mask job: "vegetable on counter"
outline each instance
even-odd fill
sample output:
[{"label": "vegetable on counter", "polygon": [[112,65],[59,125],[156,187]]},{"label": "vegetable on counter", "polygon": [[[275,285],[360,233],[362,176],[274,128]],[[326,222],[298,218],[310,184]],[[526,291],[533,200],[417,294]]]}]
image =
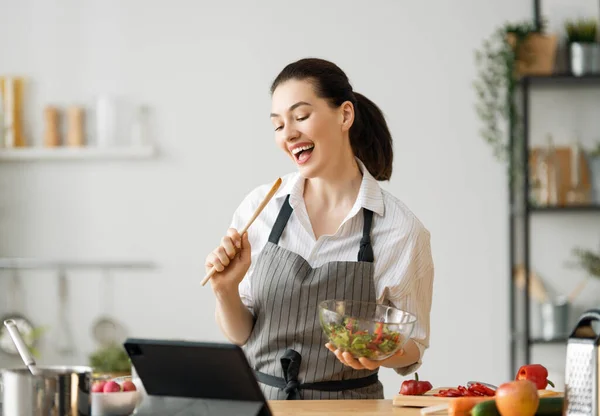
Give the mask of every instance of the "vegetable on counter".
[{"label": "vegetable on counter", "polygon": [[502,416],[534,416],[538,408],[540,398],[535,384],[528,380],[518,380],[507,382],[500,385],[497,390],[495,400],[498,410]]},{"label": "vegetable on counter", "polygon": [[419,381],[418,375],[419,374],[415,373],[415,380],[405,380],[402,384],[400,389],[399,394],[406,395],[422,395],[433,388],[432,384],[428,381]]},{"label": "vegetable on counter", "polygon": [[496,393],[494,390],[482,384],[474,383],[467,387],[460,385],[457,388],[443,389],[434,394],[434,396],[441,397],[463,397],[467,396],[478,397],[493,397]]},{"label": "vegetable on counter", "polygon": [[535,384],[538,390],[543,390],[549,385],[555,387],[551,381],[547,379],[548,375],[547,369],[543,366],[539,364],[531,364],[527,365],[521,366],[516,376],[515,380],[529,380]]},{"label": "vegetable on counter", "polygon": [[344,319],[343,324],[330,324],[328,329],[330,340],[337,348],[349,352],[355,357],[377,358],[388,354],[397,349],[401,341],[401,333],[390,330],[383,322],[377,322],[375,330],[371,333],[367,331],[362,331],[357,327],[355,319],[348,317]]},{"label": "vegetable on counter", "polygon": [[457,416],[468,415],[471,410],[477,405],[482,402],[487,401],[494,401],[494,397],[472,396],[466,396],[462,397],[458,397],[454,399],[448,403],[448,416]]},{"label": "vegetable on counter", "polygon": [[[563,416],[564,397],[543,397],[539,399],[539,403],[537,409],[534,414],[537,416]],[[468,411],[461,413],[472,416],[507,416],[513,414],[511,413],[501,414],[497,406],[496,400],[486,400],[475,405],[470,411],[470,414]],[[459,412],[455,415],[462,415]],[[516,414],[525,415],[520,413]]]}]

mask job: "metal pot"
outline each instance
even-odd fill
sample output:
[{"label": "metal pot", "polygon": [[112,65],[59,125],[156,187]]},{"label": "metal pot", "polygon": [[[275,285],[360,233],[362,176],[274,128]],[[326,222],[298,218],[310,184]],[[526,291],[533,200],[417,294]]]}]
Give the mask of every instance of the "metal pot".
[{"label": "metal pot", "polygon": [[575,42],[570,44],[570,64],[572,73],[577,76],[588,74],[596,74],[600,72],[600,44],[596,43],[579,43]]},{"label": "metal pot", "polygon": [[92,377],[92,369],[88,367],[46,366],[38,366],[39,374],[34,376],[28,368],[8,369],[1,370],[2,378],[3,416],[21,416],[25,415],[38,416],[86,416],[91,415],[91,408],[90,389]]}]

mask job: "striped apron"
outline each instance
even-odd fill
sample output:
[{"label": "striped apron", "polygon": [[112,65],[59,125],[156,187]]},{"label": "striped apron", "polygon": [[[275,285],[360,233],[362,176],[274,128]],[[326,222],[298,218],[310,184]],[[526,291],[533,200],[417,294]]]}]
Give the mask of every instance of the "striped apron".
[{"label": "striped apron", "polygon": [[375,286],[373,280],[373,252],[370,239],[373,211],[363,210],[364,218],[363,234],[358,251],[357,262],[348,261],[330,262],[313,269],[304,258],[277,245],[293,210],[290,204],[288,195],[279,213],[266,244],[256,261],[251,287],[255,320],[252,332],[247,342],[243,347],[267,400],[322,399],[383,399],[383,387],[377,376],[377,370],[355,370],[342,364],[325,346],[327,339],[320,325],[318,304],[328,299],[376,302]]}]

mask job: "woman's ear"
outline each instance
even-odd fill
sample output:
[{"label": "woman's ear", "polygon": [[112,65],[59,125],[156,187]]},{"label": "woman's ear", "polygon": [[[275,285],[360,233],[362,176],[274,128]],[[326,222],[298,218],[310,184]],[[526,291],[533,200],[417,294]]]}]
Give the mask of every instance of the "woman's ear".
[{"label": "woman's ear", "polygon": [[345,101],[347,102],[342,103],[340,110],[341,110],[341,123],[342,131],[345,132],[349,131],[354,121],[355,116],[354,105],[349,101]]}]

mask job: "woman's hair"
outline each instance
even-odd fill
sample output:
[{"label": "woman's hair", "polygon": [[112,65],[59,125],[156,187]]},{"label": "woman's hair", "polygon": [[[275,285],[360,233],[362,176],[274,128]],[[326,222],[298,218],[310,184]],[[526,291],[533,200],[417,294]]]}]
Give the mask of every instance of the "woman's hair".
[{"label": "woman's hair", "polygon": [[376,179],[381,181],[390,179],[392,173],[393,151],[392,137],[383,114],[377,105],[360,93],[354,92],[346,74],[335,64],[325,60],[316,58],[305,58],[289,64],[283,69],[275,79],[271,87],[271,95],[281,83],[290,80],[306,80],[312,83],[317,96],[327,100],[332,107],[338,107],[346,101],[352,102],[355,109],[355,119],[349,133],[351,146],[356,157],[361,160],[369,171]]}]

